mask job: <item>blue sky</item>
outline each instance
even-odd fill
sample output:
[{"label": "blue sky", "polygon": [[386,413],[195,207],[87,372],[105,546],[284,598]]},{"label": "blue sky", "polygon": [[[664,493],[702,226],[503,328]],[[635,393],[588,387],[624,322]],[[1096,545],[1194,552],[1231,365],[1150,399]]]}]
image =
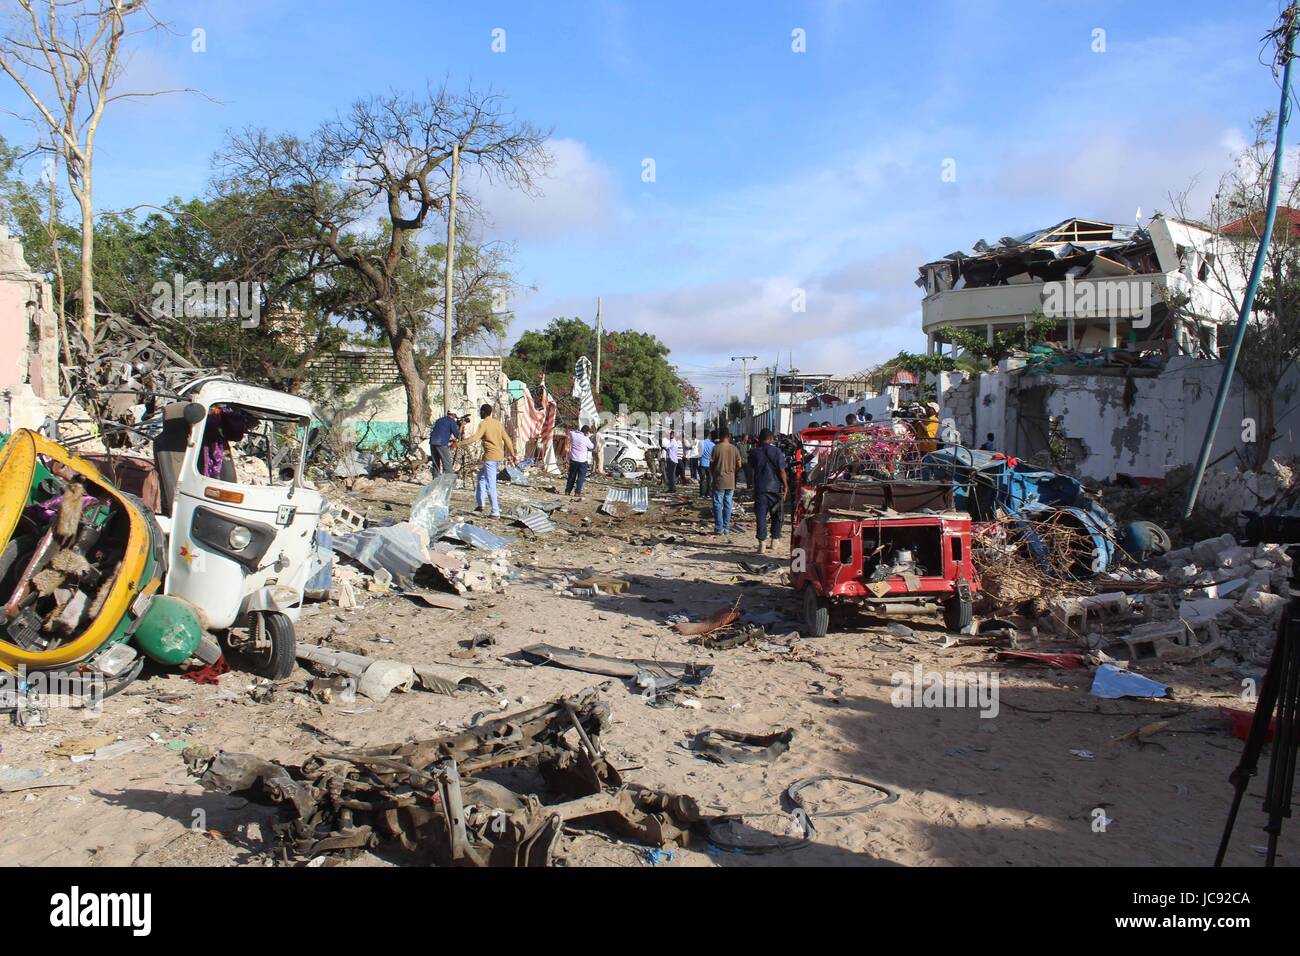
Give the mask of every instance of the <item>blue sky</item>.
[{"label": "blue sky", "polygon": [[[1276,18],[1280,0],[1160,0],[1078,3],[1054,0],[889,3],[841,0],[475,2],[164,1],[156,9],[177,31],[134,54],[127,87],[197,87],[221,103],[181,96],[120,104],[104,121],[96,160],[97,204],[107,210],[203,191],[210,157],[228,128],[262,126],[305,133],[361,95],[449,81],[501,91],[521,116],[550,131],[556,163],[538,198],[483,188],[483,237],[513,241],[520,291],[512,335],[562,314],[593,318],[596,295],[603,296],[607,326],[655,332],[669,345],[683,372],[713,398],[737,377],[730,356],[744,354],[806,371],[850,372],[922,345],[915,266],[982,239],[1017,234],[1075,215],[1126,222],[1170,206],[1168,194],[1191,188],[1191,209],[1201,210],[1253,117],[1276,107],[1277,83],[1260,60],[1260,39]],[[11,83],[0,80],[0,106],[23,109]],[[0,132],[20,143],[30,131],[1,117]],[[207,52],[190,51],[194,28],[205,30]],[[505,30],[505,52],[492,52],[494,29]],[[795,29],[804,30],[806,53],[791,50]],[[806,312],[792,311],[794,289],[806,295]],[[655,163],[655,182],[642,181],[644,160]],[[944,161],[953,160],[956,181],[941,178]],[[1105,52],[1094,52],[1096,30],[1104,31]]]}]

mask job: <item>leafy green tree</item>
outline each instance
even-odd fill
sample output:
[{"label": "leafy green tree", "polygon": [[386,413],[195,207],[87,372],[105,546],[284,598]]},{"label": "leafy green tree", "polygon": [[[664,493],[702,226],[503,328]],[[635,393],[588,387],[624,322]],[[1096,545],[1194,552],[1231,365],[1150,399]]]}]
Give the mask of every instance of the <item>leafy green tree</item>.
[{"label": "leafy green tree", "polygon": [[[603,334],[601,349],[601,390],[597,401],[602,410],[616,413],[622,405],[632,412],[656,413],[698,407],[699,393],[688,388],[668,360],[670,350],[654,335],[636,331],[608,331]],[[515,344],[505,362],[505,371],[511,377],[532,385],[545,375],[551,392],[567,392],[571,387],[573,370],[579,355],[595,358],[595,329],[577,317],[553,319],[543,331],[527,330]]]},{"label": "leafy green tree", "polygon": [[1040,318],[1026,325],[1019,325],[995,332],[990,343],[986,332],[968,328],[955,328],[943,331],[943,340],[957,347],[963,355],[956,360],[960,364],[962,358],[975,358],[984,366],[994,365],[1002,359],[1017,351],[1025,351],[1034,345],[1045,341],[1059,325],[1054,319]]},{"label": "leafy green tree", "polygon": [[[99,219],[95,252],[97,294],[110,311],[133,317],[138,323],[153,328],[165,343],[200,367],[228,369],[243,378],[318,397],[326,386],[315,378],[319,369],[311,360],[334,351],[346,340],[346,332],[331,315],[325,289],[312,281],[312,263],[306,255],[286,249],[280,232],[270,234],[276,238],[251,244],[243,241],[242,205],[227,198],[175,200],[139,219],[132,212],[108,213]],[[179,284],[245,282],[250,296],[256,296],[259,322],[246,328],[237,314],[194,320],[177,307],[173,290]]]}]

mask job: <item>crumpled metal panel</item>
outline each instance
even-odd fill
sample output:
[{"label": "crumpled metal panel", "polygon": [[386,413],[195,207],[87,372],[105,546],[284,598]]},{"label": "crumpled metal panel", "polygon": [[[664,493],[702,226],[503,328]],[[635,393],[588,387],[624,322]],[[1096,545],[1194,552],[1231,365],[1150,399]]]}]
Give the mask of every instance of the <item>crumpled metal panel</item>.
[{"label": "crumpled metal panel", "polygon": [[508,537],[495,534],[464,521],[460,521],[453,524],[444,532],[443,537],[460,541],[482,550],[493,551],[503,549],[516,539],[512,536]]},{"label": "crumpled metal panel", "polygon": [[514,513],[514,517],[532,531],[538,534],[544,534],[552,532],[556,529],[556,525],[545,512],[538,508],[526,506],[519,506]]},{"label": "crumpled metal panel", "polygon": [[612,508],[614,504],[621,502],[629,506],[635,514],[648,512],[649,502],[648,486],[637,486],[632,488],[608,488],[605,500],[600,509],[605,510]]}]

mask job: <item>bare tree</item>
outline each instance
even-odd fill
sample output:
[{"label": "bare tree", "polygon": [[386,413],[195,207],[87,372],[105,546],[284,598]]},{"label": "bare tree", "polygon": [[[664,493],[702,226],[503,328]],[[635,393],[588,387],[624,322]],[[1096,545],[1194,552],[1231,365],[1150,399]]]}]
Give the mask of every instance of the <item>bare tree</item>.
[{"label": "bare tree", "polygon": [[[1258,470],[1268,462],[1276,424],[1276,400],[1283,395],[1283,380],[1300,358],[1300,217],[1300,168],[1293,157],[1282,173],[1277,223],[1266,255],[1264,271],[1236,369],[1259,405],[1254,466]],[[1222,177],[1202,223],[1217,235],[1212,251],[1201,262],[1202,275],[1214,294],[1226,301],[1234,312],[1240,309],[1245,280],[1249,275],[1263,227],[1273,160],[1273,117],[1265,114],[1254,121],[1252,141],[1233,157],[1231,169]],[[1193,319],[1186,296],[1179,295],[1169,301],[1171,312]],[[1185,194],[1171,198],[1178,217],[1188,219]]]},{"label": "bare tree", "polygon": [[[251,129],[232,135],[216,160],[216,190],[222,197],[246,197],[249,227],[284,235],[286,250],[305,242],[320,253],[312,268],[319,273],[346,272],[336,286],[340,294],[333,306],[341,313],[360,314],[383,335],[391,348],[406,394],[408,434],[413,448],[422,442],[431,421],[426,379],[417,354],[423,311],[409,286],[431,278],[412,276],[412,262],[418,259],[420,234],[446,203],[448,170],[444,169],[457,142],[462,163],[477,165],[490,180],[501,181],[530,192],[534,187],[534,176],[550,162],[541,131],[508,115],[500,96],[490,93],[453,94],[444,87],[421,96],[393,93],[358,101],[348,113],[322,125],[308,140]],[[461,208],[473,208],[471,199],[464,197]]]},{"label": "bare tree", "polygon": [[[96,138],[107,104],[116,100],[182,91],[112,92],[123,71],[123,43],[130,37],[163,26],[148,10],[148,0],[16,0],[19,9],[12,14],[10,28],[0,39],[0,69],[18,85],[56,141],[67,172],[69,189],[79,205],[81,216],[80,278],[81,330],[88,350],[93,349],[95,324],[93,258],[94,234],[93,172]],[[132,31],[129,24],[139,22],[140,28]]]}]

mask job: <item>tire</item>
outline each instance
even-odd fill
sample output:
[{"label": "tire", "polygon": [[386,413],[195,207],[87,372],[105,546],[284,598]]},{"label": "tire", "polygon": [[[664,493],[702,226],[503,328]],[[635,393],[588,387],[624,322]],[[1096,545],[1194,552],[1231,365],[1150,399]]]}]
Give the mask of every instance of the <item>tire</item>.
[{"label": "tire", "polygon": [[830,613],[829,602],[817,594],[815,589],[811,583],[805,585],[803,591],[803,616],[804,622],[810,637],[822,637],[826,635],[829,629],[830,621]]},{"label": "tire", "polygon": [[[272,680],[282,680],[291,674],[296,662],[296,637],[292,620],[282,613],[271,611],[261,611],[253,613],[265,628],[269,647],[258,653],[241,652],[234,656],[241,669]],[[258,621],[254,619],[250,621],[250,630],[258,625]]]},{"label": "tire", "polygon": [[643,462],[639,465],[635,459],[629,458],[623,458],[616,461],[613,465],[625,474],[628,472],[635,471],[645,466]]},{"label": "tire", "polygon": [[949,632],[960,632],[969,627],[973,619],[973,603],[970,598],[959,594],[945,603],[943,614],[943,621]]}]

